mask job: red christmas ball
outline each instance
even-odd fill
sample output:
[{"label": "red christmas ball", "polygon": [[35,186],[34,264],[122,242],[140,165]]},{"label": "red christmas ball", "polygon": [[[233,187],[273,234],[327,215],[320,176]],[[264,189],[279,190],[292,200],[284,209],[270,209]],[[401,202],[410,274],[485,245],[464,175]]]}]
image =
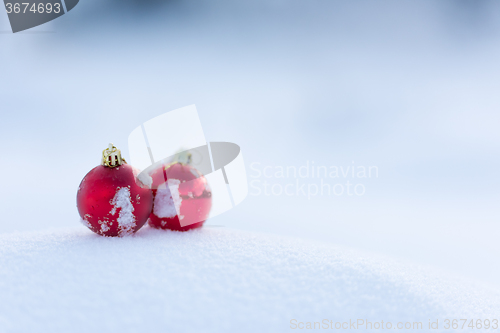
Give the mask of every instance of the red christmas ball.
[{"label": "red christmas ball", "polygon": [[152,188],[154,199],[153,210],[150,216],[149,225],[155,228],[183,231],[201,227],[209,215],[212,204],[212,196],[210,188],[205,177],[196,169],[188,164],[177,162],[165,166],[161,165],[150,174],[152,178]]},{"label": "red christmas ball", "polygon": [[96,233],[105,236],[122,236],[134,233],[146,223],[152,209],[153,195],[149,185],[137,178],[139,171],[126,163],[121,158],[119,150],[111,146],[103,152],[103,164],[94,168],[85,176],[80,185],[77,194],[77,205],[83,224]]}]

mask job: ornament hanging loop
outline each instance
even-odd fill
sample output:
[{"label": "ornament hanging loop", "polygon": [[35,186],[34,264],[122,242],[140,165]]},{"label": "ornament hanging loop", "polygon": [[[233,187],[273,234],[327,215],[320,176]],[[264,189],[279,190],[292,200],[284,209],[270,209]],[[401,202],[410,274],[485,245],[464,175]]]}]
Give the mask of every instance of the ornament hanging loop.
[{"label": "ornament hanging loop", "polygon": [[122,165],[122,164],[127,162],[125,160],[121,155],[121,151],[115,147],[112,143],[110,143],[108,148],[104,149],[102,153],[102,162],[101,164],[106,166],[112,168]]}]

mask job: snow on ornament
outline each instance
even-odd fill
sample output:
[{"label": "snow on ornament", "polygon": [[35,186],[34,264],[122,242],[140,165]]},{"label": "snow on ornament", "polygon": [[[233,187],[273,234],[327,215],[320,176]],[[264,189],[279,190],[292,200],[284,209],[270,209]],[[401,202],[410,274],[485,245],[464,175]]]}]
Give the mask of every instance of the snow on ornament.
[{"label": "snow on ornament", "polygon": [[151,190],[151,178],[141,175],[138,179],[139,171],[126,163],[118,149],[111,144],[103,151],[102,164],[91,170],[82,180],[77,193],[77,207],[83,224],[97,234],[105,236],[123,236],[131,234],[140,229],[146,222],[152,210],[153,202],[153,194]]},{"label": "snow on ornament", "polygon": [[[149,225],[154,228],[184,231],[201,227],[209,215],[212,204],[212,193],[205,177],[195,168],[189,164],[191,155],[187,154],[183,162],[178,160],[168,164],[160,163],[150,174],[152,178],[152,188],[154,199],[153,210],[150,216]],[[183,156],[179,157],[182,161]]]}]

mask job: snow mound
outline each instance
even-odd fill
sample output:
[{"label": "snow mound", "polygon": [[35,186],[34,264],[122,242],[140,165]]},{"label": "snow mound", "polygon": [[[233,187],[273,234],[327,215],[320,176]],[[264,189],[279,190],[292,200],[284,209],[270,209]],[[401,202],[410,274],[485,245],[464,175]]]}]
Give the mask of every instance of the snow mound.
[{"label": "snow mound", "polygon": [[[117,208],[120,208],[119,216],[117,220],[119,229],[120,236],[132,234],[134,229],[136,226],[136,221],[135,217],[133,213],[134,209],[132,202],[130,193],[130,189],[126,187],[121,187],[123,188],[118,188],[117,192],[111,202],[113,206],[112,210],[110,211],[111,215],[115,215]],[[107,229],[103,229],[104,232],[109,230],[109,226]],[[101,228],[106,224],[102,223]]]},{"label": "snow mound", "polygon": [[440,329],[433,332],[443,331],[443,320],[449,318],[493,318],[500,313],[500,293],[465,280],[452,279],[430,270],[365,255],[341,248],[296,239],[211,228],[182,233],[144,228],[130,238],[107,238],[98,236],[82,229],[39,233],[17,233],[0,235],[0,332],[270,332],[290,331],[292,319],[298,322],[344,322],[359,319],[375,322],[423,322],[424,331],[430,321],[439,320]]}]

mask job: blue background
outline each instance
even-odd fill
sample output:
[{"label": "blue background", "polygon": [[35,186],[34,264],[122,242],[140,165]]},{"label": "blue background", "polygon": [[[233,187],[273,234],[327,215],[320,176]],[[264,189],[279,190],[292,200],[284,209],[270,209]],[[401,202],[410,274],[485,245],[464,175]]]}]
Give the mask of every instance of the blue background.
[{"label": "blue background", "polygon": [[[239,1],[109,1],[86,0],[57,20],[22,33],[11,34],[6,12],[0,10],[0,171],[3,176],[0,189],[0,233],[79,226],[75,200],[78,184],[86,173],[99,163],[101,152],[111,141],[126,153],[128,134],[138,125],[164,112],[196,103],[207,140],[235,142],[241,145],[250,181],[253,174],[249,164],[299,167],[312,160],[317,165],[349,165],[378,166],[380,177],[363,181],[367,192],[362,196],[315,196],[249,196],[240,206],[206,224],[317,239],[430,265],[492,283],[500,281],[499,243],[500,97],[500,3],[495,1]],[[286,184],[296,179],[269,179],[275,183]]]}]

